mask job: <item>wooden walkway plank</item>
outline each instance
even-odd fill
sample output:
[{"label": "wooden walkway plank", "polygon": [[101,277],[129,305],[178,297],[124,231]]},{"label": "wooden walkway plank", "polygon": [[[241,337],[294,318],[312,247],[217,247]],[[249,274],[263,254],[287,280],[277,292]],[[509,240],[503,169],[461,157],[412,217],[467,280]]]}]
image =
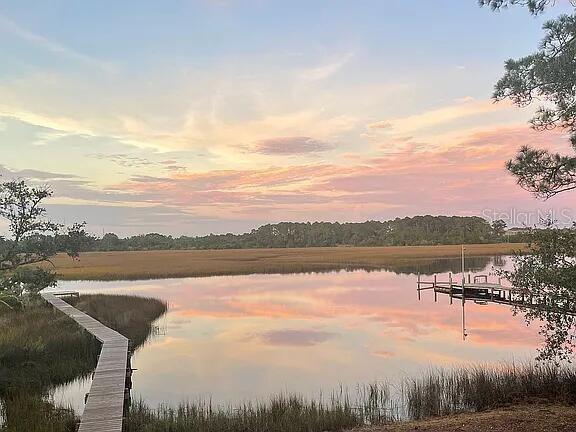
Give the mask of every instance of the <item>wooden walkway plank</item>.
[{"label": "wooden walkway plank", "polygon": [[41,293],[42,297],[49,303],[72,319],[98,339],[102,345],[99,357],[82,417],[78,432],[121,432],[123,427],[125,403],[127,399],[125,395],[129,353],[129,340],[118,332],[105,326],[94,318],[75,308],[57,296],[58,293]]}]

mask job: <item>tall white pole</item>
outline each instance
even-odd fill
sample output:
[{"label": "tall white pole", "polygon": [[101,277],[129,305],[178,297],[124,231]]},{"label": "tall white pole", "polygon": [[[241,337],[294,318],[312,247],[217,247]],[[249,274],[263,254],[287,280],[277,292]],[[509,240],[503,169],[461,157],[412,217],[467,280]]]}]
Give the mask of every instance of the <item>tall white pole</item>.
[{"label": "tall white pole", "polygon": [[466,334],[465,313],[465,252],[465,248],[463,244],[462,246],[461,252],[462,268],[462,330],[463,340],[467,339],[466,338]]},{"label": "tall white pole", "polygon": [[462,280],[464,284],[465,276],[465,249],[463,244],[461,247],[461,256],[462,274]]}]

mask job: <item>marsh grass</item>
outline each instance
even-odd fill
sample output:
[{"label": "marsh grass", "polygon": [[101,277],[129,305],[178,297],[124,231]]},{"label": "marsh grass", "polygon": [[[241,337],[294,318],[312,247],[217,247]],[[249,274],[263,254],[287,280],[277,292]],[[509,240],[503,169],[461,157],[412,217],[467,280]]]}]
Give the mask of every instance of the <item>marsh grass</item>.
[{"label": "marsh grass", "polygon": [[0,403],[0,430],[4,432],[76,432],[78,419],[76,417],[72,408],[68,407],[57,407],[45,400],[40,395],[32,395],[27,392],[12,392],[5,402]]},{"label": "marsh grass", "polygon": [[30,391],[39,391],[51,386],[66,384],[80,377],[86,376],[94,369],[99,349],[98,343],[90,337],[71,320],[45,303],[40,298],[21,311],[3,311],[0,315],[0,396],[13,389],[26,389]]},{"label": "marsh grass", "polygon": [[[280,395],[272,397],[269,401],[252,404],[244,404],[237,407],[213,407],[210,402],[183,403],[175,408],[163,405],[153,410],[140,401],[131,406],[128,431],[157,432],[165,431],[180,432],[190,431],[207,432],[243,432],[247,431],[286,432],[306,431],[311,432],[337,431],[365,424],[379,424],[389,420],[385,415],[385,411],[379,404],[385,401],[377,400],[366,401],[366,406],[360,408],[351,402],[344,392],[333,396],[327,401],[308,400],[298,395]],[[386,393],[369,392],[365,394],[378,398]]]},{"label": "marsh grass", "polygon": [[520,364],[482,365],[445,370],[439,369],[430,371],[421,378],[404,382],[404,394],[408,415],[411,419],[419,419],[450,414],[463,411],[481,411],[515,403],[540,400],[569,403],[576,403],[576,370],[572,367],[549,364],[539,364],[526,363]]},{"label": "marsh grass", "polygon": [[[68,280],[140,280],[166,278],[200,277],[220,275],[275,274],[317,272],[343,270],[374,270],[413,267],[416,258],[427,267],[439,258],[447,258],[458,257],[461,252],[460,246],[454,245],[435,246],[361,247],[290,248],[276,249],[204,250],[95,252],[83,253],[79,260],[70,260],[66,255],[58,255],[54,260],[59,279]],[[467,245],[467,253],[469,257],[508,255],[514,250],[527,248],[522,244],[501,244],[490,244]]]},{"label": "marsh grass", "polygon": [[[76,421],[72,409],[54,406],[46,396],[52,388],[89,376],[96,366],[100,345],[92,336],[78,326],[75,322],[38,298],[31,300],[22,311],[1,310],[0,318],[0,432],[67,432],[76,430]],[[139,297],[97,295],[81,297],[75,301],[77,307],[115,329],[134,341],[135,348],[143,344],[151,333],[153,321],[166,312],[167,304],[159,300]]]},{"label": "marsh grass", "polygon": [[134,348],[141,346],[153,333],[153,322],[166,313],[168,307],[166,302],[153,298],[122,295],[83,295],[78,298],[67,300],[78,309],[83,311],[89,315],[96,318],[105,325],[117,331],[127,337],[131,341]]},{"label": "marsh grass", "polygon": [[234,407],[213,406],[210,401],[187,402],[174,407],[162,405],[155,409],[151,409],[141,400],[131,406],[129,420],[129,431],[155,432],[167,431],[178,432],[192,431],[205,432],[243,432],[247,431],[286,432],[305,431],[309,432],[338,431],[363,425],[391,422],[397,418],[392,408],[388,385],[372,384],[357,388],[357,398],[351,398],[342,387],[325,400],[321,395],[317,400],[308,399],[297,395],[275,395],[267,402],[247,403]]},{"label": "marsh grass", "polygon": [[[98,342],[69,318],[47,304],[41,299],[36,299],[22,311],[4,311],[0,313],[0,395],[12,388],[19,389],[40,390],[68,383],[76,379],[88,376],[95,367],[100,347]],[[87,295],[75,300],[74,305],[132,340],[135,347],[142,345],[152,332],[152,322],[165,313],[167,309],[166,303],[156,299],[140,297],[108,295]]]},{"label": "marsh grass", "polygon": [[481,365],[451,369],[435,369],[416,379],[402,381],[395,396],[391,396],[391,386],[384,384],[375,384],[358,387],[356,398],[351,398],[344,389],[332,394],[328,401],[306,399],[301,396],[291,395],[273,396],[270,401],[231,407],[215,407],[209,402],[187,402],[175,407],[164,405],[152,410],[142,400],[132,405],[130,413],[129,430],[143,432],[192,432],[290,432],[305,431],[309,432],[338,431],[365,425],[375,425],[405,420],[416,420],[468,411],[481,411],[500,407],[510,404],[540,401],[551,402],[572,403],[576,401],[576,371],[572,368],[527,363],[523,364]]}]

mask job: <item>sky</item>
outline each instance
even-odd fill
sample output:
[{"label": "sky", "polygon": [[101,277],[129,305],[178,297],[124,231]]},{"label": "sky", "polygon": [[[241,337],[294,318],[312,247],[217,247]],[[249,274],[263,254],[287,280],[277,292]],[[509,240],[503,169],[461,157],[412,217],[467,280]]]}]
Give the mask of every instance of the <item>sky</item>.
[{"label": "sky", "polygon": [[192,235],[246,231],[265,223],[284,221],[352,221],[379,220],[423,214],[476,216],[506,220],[509,226],[531,225],[549,211],[562,223],[574,217],[569,194],[541,202],[517,186],[504,165],[521,145],[532,145],[566,152],[570,146],[561,132],[533,132],[527,123],[535,107],[519,109],[507,102],[493,103],[490,96],[508,58],[517,58],[535,51],[543,33],[541,26],[548,19],[571,10],[567,0],[561,0],[543,16],[533,17],[521,6],[495,13],[471,0],[408,1],[404,0],[296,0],[288,2],[269,0],[141,0],[82,2],[67,0],[5,0],[0,3],[0,173],[4,179],[19,178],[52,186],[54,193],[47,206],[52,217],[61,222],[86,221],[92,233],[112,232],[128,235],[150,232]]}]

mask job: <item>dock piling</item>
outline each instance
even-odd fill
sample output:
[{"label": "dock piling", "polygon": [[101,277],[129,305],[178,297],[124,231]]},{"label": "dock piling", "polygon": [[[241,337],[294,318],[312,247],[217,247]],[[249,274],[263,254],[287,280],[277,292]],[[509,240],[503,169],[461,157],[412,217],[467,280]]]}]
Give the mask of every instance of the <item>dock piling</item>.
[{"label": "dock piling", "polygon": [[[478,275],[474,276],[474,282],[466,282],[466,275],[462,273],[462,278],[460,282],[455,282],[452,273],[448,273],[448,281],[441,281],[435,274],[432,280],[426,281],[418,277],[418,299],[421,300],[421,291],[432,289],[434,290],[434,301],[438,302],[438,294],[447,294],[451,305],[454,298],[461,300],[462,310],[462,329],[464,340],[467,336],[465,323],[466,317],[465,304],[467,299],[481,305],[485,305],[489,302],[504,305],[529,308],[539,308],[548,306],[548,298],[544,297],[540,303],[537,299],[533,297],[530,291],[517,289],[513,287],[501,285],[501,278],[497,279],[499,283],[493,283],[488,281],[488,277],[484,275]],[[572,310],[569,304],[568,306],[560,310],[561,313],[576,316],[576,306]]]}]

